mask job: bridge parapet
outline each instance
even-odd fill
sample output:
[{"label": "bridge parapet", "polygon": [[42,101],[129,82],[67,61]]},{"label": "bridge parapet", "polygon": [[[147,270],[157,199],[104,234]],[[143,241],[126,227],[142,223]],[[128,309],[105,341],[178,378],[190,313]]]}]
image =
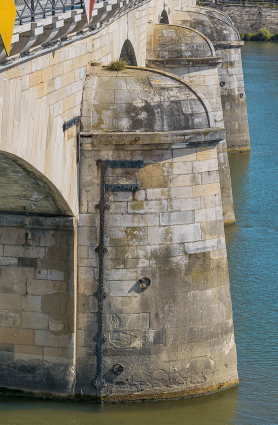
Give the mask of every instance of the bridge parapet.
[{"label": "bridge parapet", "polygon": [[27,22],[34,22],[39,19],[45,18],[49,16],[55,16],[61,13],[63,13],[69,10],[83,9],[85,3],[81,0],[43,0],[36,2],[33,0],[15,0],[16,9],[17,9],[15,25],[21,25]]},{"label": "bridge parapet", "polygon": [[[26,55],[35,50],[59,43],[76,34],[84,32],[92,33],[113,20],[120,17],[131,10],[147,2],[147,0],[117,0],[99,1],[95,2],[90,25],[88,25],[83,0],[44,0],[37,2],[30,0],[15,0],[17,11],[15,25],[12,41],[10,56],[13,57],[17,55]],[[6,62],[8,58],[3,42],[0,39],[0,62]]]}]

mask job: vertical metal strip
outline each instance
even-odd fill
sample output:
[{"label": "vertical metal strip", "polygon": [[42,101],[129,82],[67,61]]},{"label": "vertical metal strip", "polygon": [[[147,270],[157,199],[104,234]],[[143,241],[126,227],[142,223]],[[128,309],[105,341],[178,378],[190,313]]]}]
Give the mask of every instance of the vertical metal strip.
[{"label": "vertical metal strip", "polygon": [[[104,260],[105,254],[109,251],[105,245],[105,211],[109,209],[109,205],[105,201],[106,190],[117,191],[127,191],[134,192],[139,190],[139,184],[133,184],[106,185],[106,175],[108,167],[115,168],[140,168],[144,167],[144,162],[140,160],[136,161],[120,161],[98,160],[97,164],[101,171],[100,194],[100,203],[96,206],[99,210],[100,214],[100,240],[99,245],[96,249],[99,257],[99,281],[98,290],[95,294],[98,300],[98,331],[95,339],[97,346],[97,376],[93,383],[97,390],[97,396],[101,398],[102,396],[102,389],[105,384],[105,380],[103,376],[103,345],[107,339],[104,334],[103,323],[103,302],[109,293],[104,286]],[[125,367],[120,364],[123,368]]]},{"label": "vertical metal strip", "polygon": [[95,338],[97,345],[97,376],[94,384],[97,390],[97,396],[100,397],[102,396],[102,389],[104,384],[103,373],[103,345],[106,340],[103,330],[103,302],[107,295],[104,285],[104,257],[108,250],[105,246],[104,238],[105,224],[105,212],[108,208],[108,206],[105,202],[105,185],[106,175],[107,169],[109,165],[109,161],[107,159],[106,161],[98,160],[96,164],[100,167],[101,173],[100,196],[100,202],[97,206],[100,212],[100,241],[99,245],[96,250],[98,252],[99,260],[99,282],[97,294],[98,302],[98,330],[97,334]]}]

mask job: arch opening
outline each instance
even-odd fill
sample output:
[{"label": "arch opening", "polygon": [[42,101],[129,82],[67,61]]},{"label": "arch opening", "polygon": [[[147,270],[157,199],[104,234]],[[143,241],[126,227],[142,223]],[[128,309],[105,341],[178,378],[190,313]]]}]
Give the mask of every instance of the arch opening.
[{"label": "arch opening", "polygon": [[120,60],[124,60],[129,66],[137,66],[137,62],[135,52],[133,47],[132,44],[128,38],[124,43],[122,48],[120,56]]},{"label": "arch opening", "polygon": [[159,23],[164,24],[169,24],[169,20],[168,15],[165,9],[164,9],[161,14],[160,20]]},{"label": "arch opening", "polygon": [[0,194],[0,213],[29,214],[44,216],[58,216],[73,215],[67,203],[57,188],[44,176],[32,166],[21,158],[6,152],[0,151],[0,177],[1,181]]}]

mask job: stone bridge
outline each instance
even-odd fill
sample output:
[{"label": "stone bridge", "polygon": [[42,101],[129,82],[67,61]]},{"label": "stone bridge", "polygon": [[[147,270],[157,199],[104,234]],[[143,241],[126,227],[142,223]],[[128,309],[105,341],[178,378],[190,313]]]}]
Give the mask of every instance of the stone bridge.
[{"label": "stone bridge", "polygon": [[[24,0],[18,8],[10,55],[0,46],[0,320],[0,371],[2,392],[21,391],[35,395],[96,398],[108,402],[176,397],[208,393],[234,385],[238,382],[224,227],[235,221],[227,151],[245,151],[250,149],[245,95],[240,50],[242,42],[228,15],[215,9],[197,7],[194,0],[143,0],[95,2],[91,23],[88,27],[82,2],[67,2],[52,13],[46,8],[29,16],[23,8]],[[111,70],[110,63],[123,58],[128,66],[122,70]]]}]

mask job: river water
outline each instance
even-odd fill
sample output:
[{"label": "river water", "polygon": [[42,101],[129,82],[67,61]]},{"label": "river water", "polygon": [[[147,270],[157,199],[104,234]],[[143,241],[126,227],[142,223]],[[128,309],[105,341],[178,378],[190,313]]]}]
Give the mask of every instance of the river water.
[{"label": "river water", "polygon": [[237,224],[226,228],[227,243],[236,340],[238,353],[239,387],[216,394],[187,400],[108,406],[59,402],[37,401],[25,399],[0,398],[0,425],[93,425],[261,425],[278,425],[278,290],[278,267],[277,258],[278,236],[278,220],[276,223],[278,200],[278,193],[275,182],[278,178],[278,43],[262,43],[248,42],[243,48],[243,62],[252,150],[251,154],[247,153],[230,155],[231,172]]}]

